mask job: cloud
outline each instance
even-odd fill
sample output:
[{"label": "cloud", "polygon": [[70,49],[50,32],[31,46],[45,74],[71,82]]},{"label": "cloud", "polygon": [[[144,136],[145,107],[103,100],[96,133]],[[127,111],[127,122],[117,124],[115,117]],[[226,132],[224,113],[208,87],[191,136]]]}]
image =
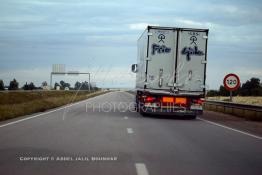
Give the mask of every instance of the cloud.
[{"label": "cloud", "polygon": [[241,76],[239,77],[244,77],[244,79],[250,79],[252,77],[256,77],[261,79],[262,81],[262,70],[260,68],[256,68],[250,69],[246,67],[237,67],[235,68],[231,71],[235,72]]},{"label": "cloud", "polygon": [[202,26],[205,24],[196,21],[181,19],[177,19],[176,22],[183,24],[197,26]]},{"label": "cloud", "polygon": [[145,23],[136,23],[132,24],[129,24],[129,29],[134,30],[145,30],[147,26],[159,26],[159,24],[155,24]]},{"label": "cloud", "polygon": [[0,22],[3,23],[16,23],[21,22],[19,23],[26,22],[37,22],[44,21],[46,18],[42,16],[25,15],[16,15],[18,16],[12,15],[14,16],[1,16],[0,18]]},{"label": "cloud", "polygon": [[193,27],[200,27],[204,28],[202,27],[208,28],[213,27],[211,26],[215,25],[210,22],[202,22],[195,20],[186,19],[182,18],[178,18],[174,20],[174,21],[180,25],[187,27],[187,26],[192,28]]}]

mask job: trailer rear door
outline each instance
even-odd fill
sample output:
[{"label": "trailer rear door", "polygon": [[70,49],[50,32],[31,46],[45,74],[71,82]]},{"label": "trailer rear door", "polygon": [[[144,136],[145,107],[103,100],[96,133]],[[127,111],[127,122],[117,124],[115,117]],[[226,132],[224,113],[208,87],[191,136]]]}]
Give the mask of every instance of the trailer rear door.
[{"label": "trailer rear door", "polygon": [[149,37],[148,46],[148,53],[147,68],[146,72],[147,78],[146,83],[147,81],[147,88],[152,89],[161,89],[166,90],[172,88],[174,84],[175,66],[176,44],[177,31],[176,30],[168,29],[161,29],[153,28],[155,29],[150,29],[148,33]]},{"label": "trailer rear door", "polygon": [[176,78],[176,83],[175,85],[177,89],[184,91],[203,91],[203,88],[205,88],[205,80],[207,48],[207,40],[208,30],[200,30],[180,29],[178,35],[178,50],[176,58],[177,59],[176,68],[177,73]]}]

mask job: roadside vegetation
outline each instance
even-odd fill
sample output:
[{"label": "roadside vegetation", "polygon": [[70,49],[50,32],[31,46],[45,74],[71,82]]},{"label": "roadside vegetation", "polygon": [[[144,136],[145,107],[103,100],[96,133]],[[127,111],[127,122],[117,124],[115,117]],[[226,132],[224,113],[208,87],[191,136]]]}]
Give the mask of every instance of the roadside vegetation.
[{"label": "roadside vegetation", "polygon": [[[61,106],[67,104],[82,100],[104,93],[94,84],[90,84],[86,81],[81,83],[77,81],[73,87],[68,83],[62,80],[59,83],[55,82],[53,87],[48,86],[46,81],[42,82],[40,87],[35,86],[34,82],[26,83],[20,87],[20,84],[15,78],[9,82],[9,85],[5,85],[3,80],[0,79],[0,121],[9,119],[38,112],[42,112],[46,110]],[[50,91],[50,89],[59,89],[59,91],[57,90]]]},{"label": "roadside vegetation", "polygon": [[[233,92],[233,102],[238,103],[248,104],[257,105],[262,105],[262,86],[259,78],[251,78],[251,79],[242,84],[239,89]],[[228,101],[229,101],[229,98],[230,92],[226,90],[224,86],[222,84],[219,89],[220,90],[209,90],[207,93],[207,99],[213,100]]]},{"label": "roadside vegetation", "polygon": [[80,92],[74,91],[25,91],[23,92],[7,91],[0,93],[0,121],[9,119],[38,112],[42,112],[49,109],[58,107],[67,104],[82,100],[101,94],[106,92],[100,91],[95,91],[91,92],[85,91],[78,91]]},{"label": "roadside vegetation", "polygon": [[0,91],[4,91],[7,90],[11,91],[24,90],[24,91],[31,90],[48,90],[52,89],[67,90],[89,90],[96,91],[100,89],[94,84],[92,84],[86,81],[82,82],[78,82],[78,80],[72,88],[71,84],[66,82],[62,80],[59,83],[57,82],[54,83],[54,86],[50,87],[46,81],[43,81],[41,85],[42,86],[37,87],[33,82],[27,83],[26,81],[25,84],[21,86],[19,86],[20,84],[14,77],[14,79],[10,81],[9,85],[5,85],[3,80],[0,79]]},{"label": "roadside vegetation", "polygon": [[[259,78],[254,78],[254,77],[249,80],[248,80],[239,87],[236,91],[233,91],[233,96],[262,96],[262,85]],[[207,92],[207,96],[209,97],[218,96],[229,96],[230,94],[230,92],[226,90],[226,89],[222,84],[219,89],[220,90],[210,90]]]},{"label": "roadside vegetation", "polygon": [[[234,96],[232,102],[237,103],[246,104],[257,105],[261,105],[262,107],[262,96]],[[216,96],[212,97],[207,97],[208,100],[213,100],[226,101],[230,101],[230,98],[226,96]]]}]

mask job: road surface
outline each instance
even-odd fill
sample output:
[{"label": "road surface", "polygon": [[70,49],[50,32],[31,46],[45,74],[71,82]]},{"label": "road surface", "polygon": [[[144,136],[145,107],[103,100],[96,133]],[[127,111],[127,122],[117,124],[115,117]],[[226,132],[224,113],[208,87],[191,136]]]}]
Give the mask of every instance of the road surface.
[{"label": "road surface", "polygon": [[193,120],[183,120],[170,118],[152,117],[141,117],[138,113],[128,110],[128,104],[133,102],[133,95],[126,92],[110,92],[64,108],[60,108],[44,113],[37,114],[0,123],[0,175],[55,174],[75,174],[98,175],[102,174],[113,175],[194,175],[220,175],[224,174],[233,175],[262,175],[262,139],[258,138],[215,125],[199,119]]}]

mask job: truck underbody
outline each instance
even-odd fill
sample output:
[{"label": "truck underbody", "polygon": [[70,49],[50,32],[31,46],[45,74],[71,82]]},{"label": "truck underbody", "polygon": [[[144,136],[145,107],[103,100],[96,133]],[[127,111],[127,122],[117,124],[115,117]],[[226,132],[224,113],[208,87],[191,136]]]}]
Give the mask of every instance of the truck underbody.
[{"label": "truck underbody", "polygon": [[191,118],[196,118],[197,115],[201,115],[203,111],[202,107],[203,99],[203,95],[199,94],[179,94],[171,93],[165,92],[167,93],[162,93],[157,91],[143,90],[137,90],[136,93],[136,111],[143,115],[149,114],[156,115],[180,116],[184,116],[183,117],[187,116]]}]

